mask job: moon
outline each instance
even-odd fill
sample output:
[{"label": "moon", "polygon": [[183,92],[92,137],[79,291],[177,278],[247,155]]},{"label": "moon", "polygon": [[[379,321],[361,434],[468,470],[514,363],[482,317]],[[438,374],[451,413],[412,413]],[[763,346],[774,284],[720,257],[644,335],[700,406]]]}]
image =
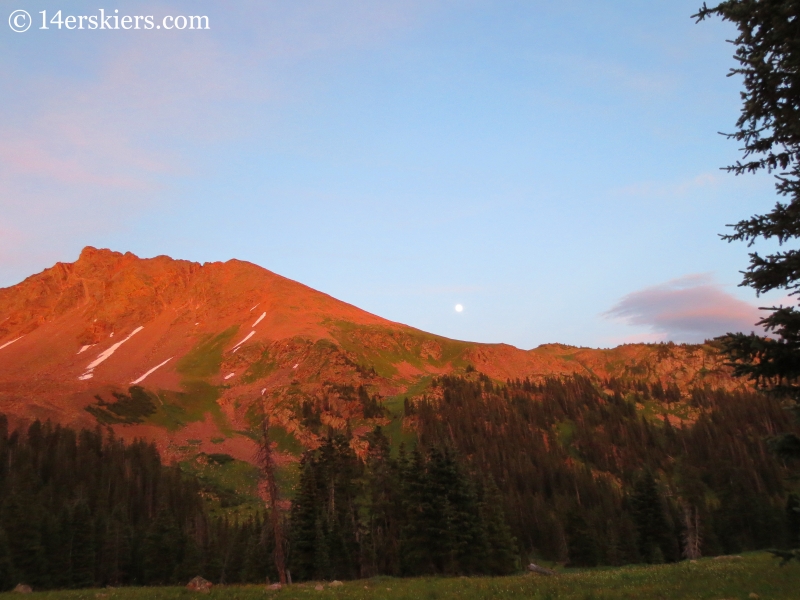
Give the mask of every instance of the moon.
[{"label": "moon", "polygon": [[463,311],[464,309],[464,307],[460,304],[456,304],[455,307],[455,311],[459,313]]}]

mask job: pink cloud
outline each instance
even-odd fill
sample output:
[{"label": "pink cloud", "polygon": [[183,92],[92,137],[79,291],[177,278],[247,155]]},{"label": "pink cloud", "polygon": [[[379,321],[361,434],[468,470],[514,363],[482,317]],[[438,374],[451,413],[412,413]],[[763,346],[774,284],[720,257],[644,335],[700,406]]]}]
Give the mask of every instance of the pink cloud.
[{"label": "pink cloud", "polygon": [[622,298],[609,310],[602,315],[607,318],[621,319],[629,325],[650,328],[650,337],[660,340],[670,340],[678,342],[699,342],[730,332],[764,331],[755,324],[767,314],[755,306],[737,298],[727,292],[707,274],[693,274],[630,293]]},{"label": "pink cloud", "polygon": [[[299,101],[285,70],[295,61],[363,45],[383,43],[387,36],[416,22],[431,6],[418,0],[401,3],[376,3],[365,0],[303,0],[291,3],[247,0],[212,12],[214,35],[193,36],[161,35],[143,42],[141,36],[110,43],[99,53],[89,78],[51,77],[44,79],[20,74],[16,99],[27,98],[12,118],[0,123],[0,182],[17,189],[12,198],[0,198],[0,209],[11,202],[30,202],[30,180],[59,186],[58,197],[78,209],[96,202],[86,194],[87,188],[100,194],[152,191],[160,187],[164,175],[189,175],[193,169],[184,148],[251,136],[254,118],[268,121],[273,104]],[[179,12],[173,5],[158,2],[145,4],[148,13],[158,15]],[[227,30],[235,23],[236,31]]]}]

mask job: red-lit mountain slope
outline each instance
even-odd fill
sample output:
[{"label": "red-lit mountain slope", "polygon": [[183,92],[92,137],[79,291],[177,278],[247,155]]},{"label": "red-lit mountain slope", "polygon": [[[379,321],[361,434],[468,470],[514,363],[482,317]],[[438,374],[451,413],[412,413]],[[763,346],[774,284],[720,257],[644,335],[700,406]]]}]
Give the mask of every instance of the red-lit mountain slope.
[{"label": "red-lit mountain slope", "polygon": [[178,455],[189,450],[229,453],[247,461],[254,451],[249,432],[262,406],[283,429],[283,448],[290,449],[315,443],[314,436],[303,427],[303,406],[316,408],[324,425],[348,427],[358,435],[378,423],[389,424],[392,416],[364,415],[365,404],[355,391],[361,385],[398,415],[403,396],[423,393],[432,375],[464,372],[469,365],[497,380],[581,373],[597,378],[636,377],[676,384],[682,389],[703,383],[729,388],[740,384],[730,379],[712,348],[704,346],[628,345],[609,350],[584,349],[554,344],[526,351],[502,344],[478,344],[447,339],[381,318],[242,260],[201,264],[161,257],[150,259],[87,247],[75,263],[60,263],[9,288],[0,289],[0,410],[13,420],[48,419],[74,425],[108,424],[125,437],[142,436],[156,440],[163,450]]}]

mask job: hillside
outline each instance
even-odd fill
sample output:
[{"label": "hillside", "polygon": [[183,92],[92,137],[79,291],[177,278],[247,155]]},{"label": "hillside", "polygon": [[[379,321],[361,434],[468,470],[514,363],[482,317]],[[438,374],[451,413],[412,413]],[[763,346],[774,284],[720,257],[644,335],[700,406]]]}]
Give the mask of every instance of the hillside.
[{"label": "hillside", "polygon": [[[110,425],[124,438],[142,437],[154,440],[168,457],[179,460],[201,452],[224,452],[242,460],[252,460],[255,449],[249,435],[261,405],[284,427],[280,445],[288,462],[305,446],[315,446],[316,438],[302,423],[302,406],[318,408],[323,423],[338,429],[350,428],[357,437],[381,423],[400,436],[402,397],[424,394],[433,376],[462,373],[472,367],[497,381],[579,374],[598,380],[616,377],[674,384],[682,391],[704,384],[730,389],[742,384],[730,379],[721,361],[710,346],[627,345],[606,351],[550,344],[527,351],[503,344],[481,344],[448,339],[383,319],[248,262],[236,261],[200,264],[161,256],[151,259],[86,247],[75,263],[61,263],[0,291],[0,410],[14,422],[40,418],[72,425]],[[368,410],[370,401],[385,405],[390,412]]]}]

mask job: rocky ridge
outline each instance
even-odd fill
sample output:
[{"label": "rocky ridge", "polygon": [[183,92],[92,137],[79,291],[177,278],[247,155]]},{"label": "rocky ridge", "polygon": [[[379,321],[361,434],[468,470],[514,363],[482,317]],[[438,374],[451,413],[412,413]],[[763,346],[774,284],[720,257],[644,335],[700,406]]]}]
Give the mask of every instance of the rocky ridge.
[{"label": "rocky ridge", "polygon": [[[188,451],[224,452],[243,460],[252,460],[255,451],[250,432],[257,415],[266,410],[286,435],[283,460],[291,460],[301,446],[314,446],[316,438],[302,410],[313,412],[324,426],[351,429],[358,437],[380,424],[402,432],[402,398],[425,394],[433,377],[476,370],[498,380],[583,374],[600,381],[612,377],[635,378],[675,385],[685,393],[697,384],[730,389],[744,384],[732,379],[713,347],[633,344],[605,350],[550,344],[526,351],[503,344],[480,344],[444,338],[378,317],[253,264],[237,260],[200,264],[161,256],[150,259],[87,247],[75,263],[60,263],[9,288],[0,289],[0,409],[14,420],[49,419],[72,425],[102,425],[114,428],[122,436],[155,439],[164,453],[178,458]],[[388,410],[368,409],[375,401]]]}]

